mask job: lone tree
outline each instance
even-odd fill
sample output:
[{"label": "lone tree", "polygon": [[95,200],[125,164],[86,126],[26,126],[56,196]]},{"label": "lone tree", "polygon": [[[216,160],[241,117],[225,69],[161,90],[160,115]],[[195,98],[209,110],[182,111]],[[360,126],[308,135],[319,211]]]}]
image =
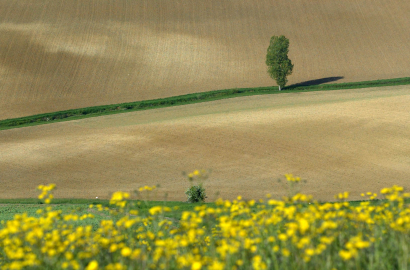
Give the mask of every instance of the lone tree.
[{"label": "lone tree", "polygon": [[266,60],[266,64],[268,67],[268,72],[271,78],[274,79],[279,86],[279,92],[285,86],[288,81],[287,76],[292,74],[293,69],[293,65],[291,61],[288,57],[289,47],[289,41],[286,37],[282,35],[283,36],[272,36],[270,40],[270,44],[267,50]]}]

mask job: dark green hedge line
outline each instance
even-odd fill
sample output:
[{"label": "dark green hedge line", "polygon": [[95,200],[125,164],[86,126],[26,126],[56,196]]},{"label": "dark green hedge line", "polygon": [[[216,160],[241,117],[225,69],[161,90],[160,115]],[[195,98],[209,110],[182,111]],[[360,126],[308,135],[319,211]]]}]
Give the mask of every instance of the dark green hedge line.
[{"label": "dark green hedge line", "polygon": [[198,93],[184,95],[160,99],[140,101],[127,103],[107,105],[61,111],[5,120],[0,121],[0,130],[18,127],[34,125],[78,119],[132,111],[151,109],[172,106],[182,105],[228,98],[250,95],[272,94],[286,92],[293,92],[316,91],[360,88],[386,86],[403,85],[410,84],[410,77],[402,78],[359,82],[310,85],[297,84],[288,86],[279,92],[277,87],[268,87],[240,88],[220,90]]}]

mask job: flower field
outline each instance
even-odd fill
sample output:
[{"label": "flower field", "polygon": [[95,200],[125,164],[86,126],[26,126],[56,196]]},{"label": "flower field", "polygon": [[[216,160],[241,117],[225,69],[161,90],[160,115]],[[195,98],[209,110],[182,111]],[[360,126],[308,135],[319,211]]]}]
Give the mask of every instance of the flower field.
[{"label": "flower field", "polygon": [[[176,209],[164,206],[150,207],[148,214],[139,214],[134,205],[142,201],[129,200],[131,194],[124,192],[115,192],[110,201],[111,207],[89,205],[96,211],[107,212],[107,217],[98,226],[84,225],[82,221],[95,218],[91,213],[80,216],[53,210],[52,206],[38,210],[39,217],[32,217],[25,214],[15,216],[13,220],[3,221],[0,233],[0,262],[2,269],[225,269],[409,269],[409,250],[410,210],[404,200],[410,196],[397,186],[380,190],[384,200],[376,200],[378,194],[369,192],[361,195],[369,200],[361,202],[348,202],[348,192],[336,194],[337,202],[320,204],[309,196],[298,193],[276,201],[267,195],[266,200],[246,201],[239,196],[235,201],[217,200],[215,208],[204,204],[196,206],[194,211],[184,211],[179,221],[165,217]],[[46,203],[50,203],[55,185],[38,186],[42,192],[39,197]],[[286,175],[289,184],[293,186],[299,182],[300,178]],[[148,192],[156,187],[142,187],[139,192]]]}]

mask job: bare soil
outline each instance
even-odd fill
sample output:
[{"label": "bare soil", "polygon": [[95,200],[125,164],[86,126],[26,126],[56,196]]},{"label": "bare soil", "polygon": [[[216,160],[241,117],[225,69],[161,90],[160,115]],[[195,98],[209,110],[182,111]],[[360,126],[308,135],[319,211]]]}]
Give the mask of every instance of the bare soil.
[{"label": "bare soil", "polygon": [[284,35],[290,39],[290,57],[295,65],[294,74],[289,77],[289,84],[314,80],[343,82],[406,77],[410,68],[410,19],[410,1],[368,0],[275,0],[196,0],[190,1],[132,0],[4,0],[0,2],[0,119],[10,118],[74,108],[158,98],[211,90],[240,87],[268,86],[274,84],[267,74],[265,63],[266,51],[271,35]]},{"label": "bare soil", "polygon": [[302,191],[322,200],[332,200],[334,194],[343,191],[351,191],[351,199],[360,199],[360,192],[375,191],[396,184],[409,188],[410,162],[410,86],[282,94],[245,97],[211,102],[92,118],[25,128],[0,131],[0,146],[1,198],[35,197],[38,193],[35,189],[38,184],[57,183],[56,196],[62,198],[109,198],[111,192],[119,190],[130,191],[142,186],[160,184],[161,188],[151,195],[150,199],[164,199],[167,192],[169,200],[186,201],[184,193],[190,184],[181,174],[196,169],[212,169],[210,177],[205,183],[209,202],[220,196],[227,199],[232,199],[239,195],[249,198],[263,198],[268,192],[278,198],[286,194],[286,187],[276,181],[286,173],[292,173],[308,181],[302,185]]}]

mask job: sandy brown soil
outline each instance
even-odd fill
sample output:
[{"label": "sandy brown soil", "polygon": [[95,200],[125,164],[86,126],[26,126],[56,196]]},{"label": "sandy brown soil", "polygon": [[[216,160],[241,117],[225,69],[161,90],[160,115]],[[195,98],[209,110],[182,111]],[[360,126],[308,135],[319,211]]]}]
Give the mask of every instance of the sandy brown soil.
[{"label": "sandy brown soil", "polygon": [[290,39],[290,57],[295,64],[294,73],[290,78],[289,84],[331,77],[344,77],[337,82],[390,78],[407,76],[410,69],[409,1],[369,0],[275,0],[197,0],[191,1],[133,0],[1,0],[0,5],[0,119],[9,118],[73,108],[133,101],[227,88],[274,85],[266,72],[265,57],[270,36],[283,34]]},{"label": "sandy brown soil", "polygon": [[285,188],[275,181],[286,173],[292,173],[308,180],[301,191],[329,201],[338,191],[352,191],[352,199],[360,199],[359,192],[374,191],[395,184],[410,188],[410,116],[408,108],[410,101],[410,86],[393,87],[255,96],[153,110],[129,113],[9,130],[0,131],[0,163],[2,198],[31,197],[36,195],[35,187],[42,183],[57,183],[57,197],[108,198],[110,192],[118,190],[130,191],[144,185],[162,184],[157,198],[162,198],[166,191],[170,200],[186,200],[184,192],[190,184],[180,173],[202,168],[214,170],[205,184],[210,200],[215,199],[218,191],[221,197],[231,199],[240,194],[247,198],[262,198],[267,192],[279,196],[285,194]]}]

